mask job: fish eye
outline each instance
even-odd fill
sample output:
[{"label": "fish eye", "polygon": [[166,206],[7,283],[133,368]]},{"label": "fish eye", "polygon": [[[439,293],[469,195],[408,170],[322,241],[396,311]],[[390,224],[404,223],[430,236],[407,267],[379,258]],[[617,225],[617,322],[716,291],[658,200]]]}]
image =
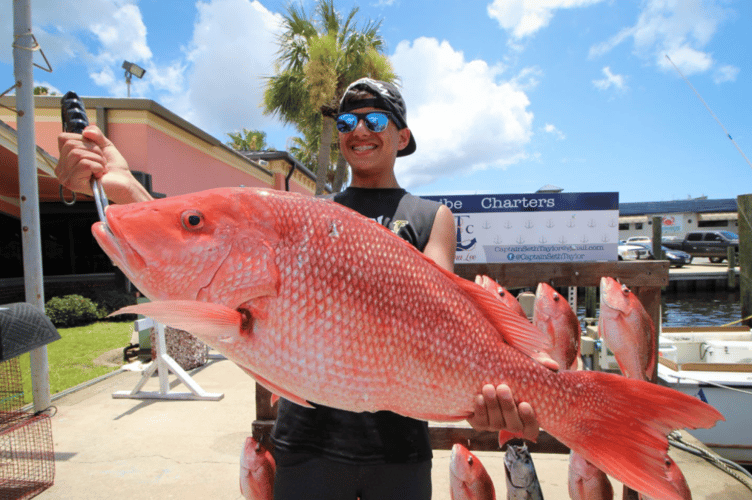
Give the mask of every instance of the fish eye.
[{"label": "fish eye", "polygon": [[472,456],[468,456],[467,461],[470,466],[474,465],[473,464],[473,458]]},{"label": "fish eye", "polygon": [[181,216],[181,222],[183,227],[187,230],[192,231],[197,230],[203,227],[204,223],[204,218],[203,214],[195,210],[189,210],[184,212]]}]

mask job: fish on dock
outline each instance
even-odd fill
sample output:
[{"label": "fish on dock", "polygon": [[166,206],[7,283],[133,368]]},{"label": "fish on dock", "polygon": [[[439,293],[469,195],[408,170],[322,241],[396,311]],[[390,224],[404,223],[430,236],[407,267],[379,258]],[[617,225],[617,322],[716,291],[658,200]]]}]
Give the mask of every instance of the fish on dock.
[{"label": "fish on dock", "polygon": [[241,493],[246,500],[273,500],[274,483],[276,471],[276,463],[270,451],[261,443],[257,441],[251,436],[246,438],[240,457],[240,487]]},{"label": "fish on dock", "polygon": [[450,472],[450,500],[495,500],[496,496],[493,482],[487,471],[479,459],[463,445],[457,443],[452,446],[449,460]]},{"label": "fish on dock", "polygon": [[526,401],[534,408],[538,421],[547,432],[605,472],[638,491],[669,500],[682,500],[666,477],[667,434],[675,428],[710,427],[723,416],[707,404],[675,390],[607,373],[552,371],[532,358],[545,350],[536,327],[500,303],[499,299],[482,287],[446,271],[383,226],[331,201],[265,189],[223,188],[135,204],[109,206],[106,225],[96,222],[92,231],[100,245],[141,292],[154,302],[126,307],[119,312],[138,313],[192,333],[252,374],[267,390],[307,407],[312,402],[357,412],[387,410],[418,419],[455,422],[472,416],[474,398],[485,384],[508,384],[517,401]]},{"label": "fish on dock", "polygon": [[521,445],[509,444],[504,457],[505,470],[507,489],[507,500],[543,500],[543,495],[532,458],[526,444]]},{"label": "fish on dock", "polygon": [[575,452],[570,453],[568,476],[568,488],[570,500],[613,500],[614,496],[613,487],[606,474],[601,471]]}]

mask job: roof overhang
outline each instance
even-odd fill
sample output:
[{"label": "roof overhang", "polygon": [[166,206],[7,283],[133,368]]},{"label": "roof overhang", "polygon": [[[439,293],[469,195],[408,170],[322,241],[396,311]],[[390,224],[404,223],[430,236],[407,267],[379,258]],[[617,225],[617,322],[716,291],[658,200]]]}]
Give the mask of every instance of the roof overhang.
[{"label": "roof overhang", "polygon": [[[19,181],[18,160],[18,136],[16,130],[0,120],[0,178],[4,180],[0,184],[0,211],[15,217],[20,217]],[[58,160],[47,152],[37,146],[36,150],[35,159],[39,189],[39,202],[59,201],[59,184],[54,172]]]},{"label": "roof overhang", "polygon": [[738,220],[738,212],[721,212],[719,213],[698,213],[698,221],[706,221],[729,220]]}]

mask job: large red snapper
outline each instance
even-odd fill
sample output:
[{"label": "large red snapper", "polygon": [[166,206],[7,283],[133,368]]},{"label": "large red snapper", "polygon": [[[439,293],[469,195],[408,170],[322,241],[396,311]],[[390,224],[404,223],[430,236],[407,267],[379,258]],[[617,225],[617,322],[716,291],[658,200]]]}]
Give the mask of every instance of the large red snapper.
[{"label": "large red snapper", "polygon": [[655,327],[652,320],[637,297],[633,294],[629,288],[610,277],[602,277],[600,283],[600,311],[598,323],[598,333],[613,353],[624,376],[635,379],[647,380],[651,377],[656,365],[655,344]]},{"label": "large red snapper", "polygon": [[286,193],[247,188],[213,190],[138,204],[110,207],[106,214],[110,231],[100,222],[92,230],[104,250],[140,290],[155,302],[124,308],[122,312],[137,312],[191,332],[249,371],[271,391],[305,406],[310,401],[353,411],[389,410],[415,418],[448,421],[470,417],[474,399],[485,383],[508,384],[518,400],[530,402],[542,427],[593,464],[634,489],[667,499],[681,500],[666,478],[667,433],[676,428],[712,426],[723,415],[699,400],[667,388],[606,373],[584,372],[553,372],[529,357],[539,351],[539,332],[527,321],[503,306],[495,296],[474,283],[448,273],[403,240],[373,221],[330,201]]},{"label": "large red snapper", "polygon": [[578,319],[567,299],[561,296],[556,290],[546,283],[540,282],[537,287],[535,298],[533,318],[533,325],[544,334],[552,346],[549,352],[550,356],[564,369],[577,370],[577,363],[580,355],[581,327]]}]

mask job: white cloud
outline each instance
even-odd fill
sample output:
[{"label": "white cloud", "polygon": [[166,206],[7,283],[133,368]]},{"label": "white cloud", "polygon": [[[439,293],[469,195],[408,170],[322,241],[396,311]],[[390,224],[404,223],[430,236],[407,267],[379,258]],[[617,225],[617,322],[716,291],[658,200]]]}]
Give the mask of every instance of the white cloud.
[{"label": "white cloud", "polygon": [[[198,12],[192,40],[188,49],[187,60],[190,65],[183,94],[174,96],[170,103],[178,114],[210,130],[218,130],[220,134],[242,128],[263,129],[270,123],[278,123],[274,119],[264,116],[260,107],[265,83],[264,78],[273,74],[273,64],[277,53],[276,35],[281,29],[281,16],[270,12],[257,1],[241,0],[212,0],[196,4]],[[176,73],[180,68],[173,68]]]},{"label": "white cloud", "polygon": [[[687,46],[683,46],[675,49],[668,54],[671,60],[681,71],[685,76],[691,74],[704,72],[711,68],[713,61],[711,57],[705,52],[699,51]],[[656,54],[657,60],[656,62],[658,66],[666,70],[675,71],[670,61],[665,58],[666,54]]]},{"label": "white cloud", "polygon": [[625,76],[612,73],[610,67],[606,66],[601,70],[605,78],[598,80],[593,80],[593,85],[599,90],[605,91],[613,87],[617,91],[625,91],[627,88]]},{"label": "white cloud", "polygon": [[715,71],[714,78],[714,83],[721,83],[731,81],[735,81],[740,69],[737,67],[729,65],[724,66],[720,67]]},{"label": "white cloud", "polygon": [[502,67],[490,66],[483,60],[466,61],[462,52],[454,50],[449,43],[430,38],[419,38],[412,42],[403,41],[397,47],[391,60],[404,85],[402,91],[408,107],[407,121],[415,135],[418,148],[415,154],[397,160],[396,173],[401,184],[408,188],[421,185],[440,177],[451,176],[488,168],[504,168],[526,157],[525,147],[530,140],[533,116],[527,109],[530,103],[527,95],[510,80],[501,80]]},{"label": "white cloud", "polygon": [[554,136],[555,137],[559,140],[563,140],[566,138],[565,134],[558,129],[555,125],[548,123],[546,123],[543,128],[543,131]]},{"label": "white cloud", "polygon": [[489,16],[497,20],[502,28],[510,32],[514,38],[519,39],[532,35],[549,24],[556,10],[583,7],[598,3],[603,0],[494,0],[487,7]]},{"label": "white cloud", "polygon": [[708,71],[714,64],[713,58],[705,49],[715,34],[719,26],[729,15],[718,0],[649,0],[644,2],[642,10],[635,25],[625,28],[606,41],[593,45],[590,50],[590,57],[602,56],[627,40],[632,40],[634,53],[647,60],[652,60],[660,68],[673,71],[673,66],[664,58],[667,53],[685,75]]}]

